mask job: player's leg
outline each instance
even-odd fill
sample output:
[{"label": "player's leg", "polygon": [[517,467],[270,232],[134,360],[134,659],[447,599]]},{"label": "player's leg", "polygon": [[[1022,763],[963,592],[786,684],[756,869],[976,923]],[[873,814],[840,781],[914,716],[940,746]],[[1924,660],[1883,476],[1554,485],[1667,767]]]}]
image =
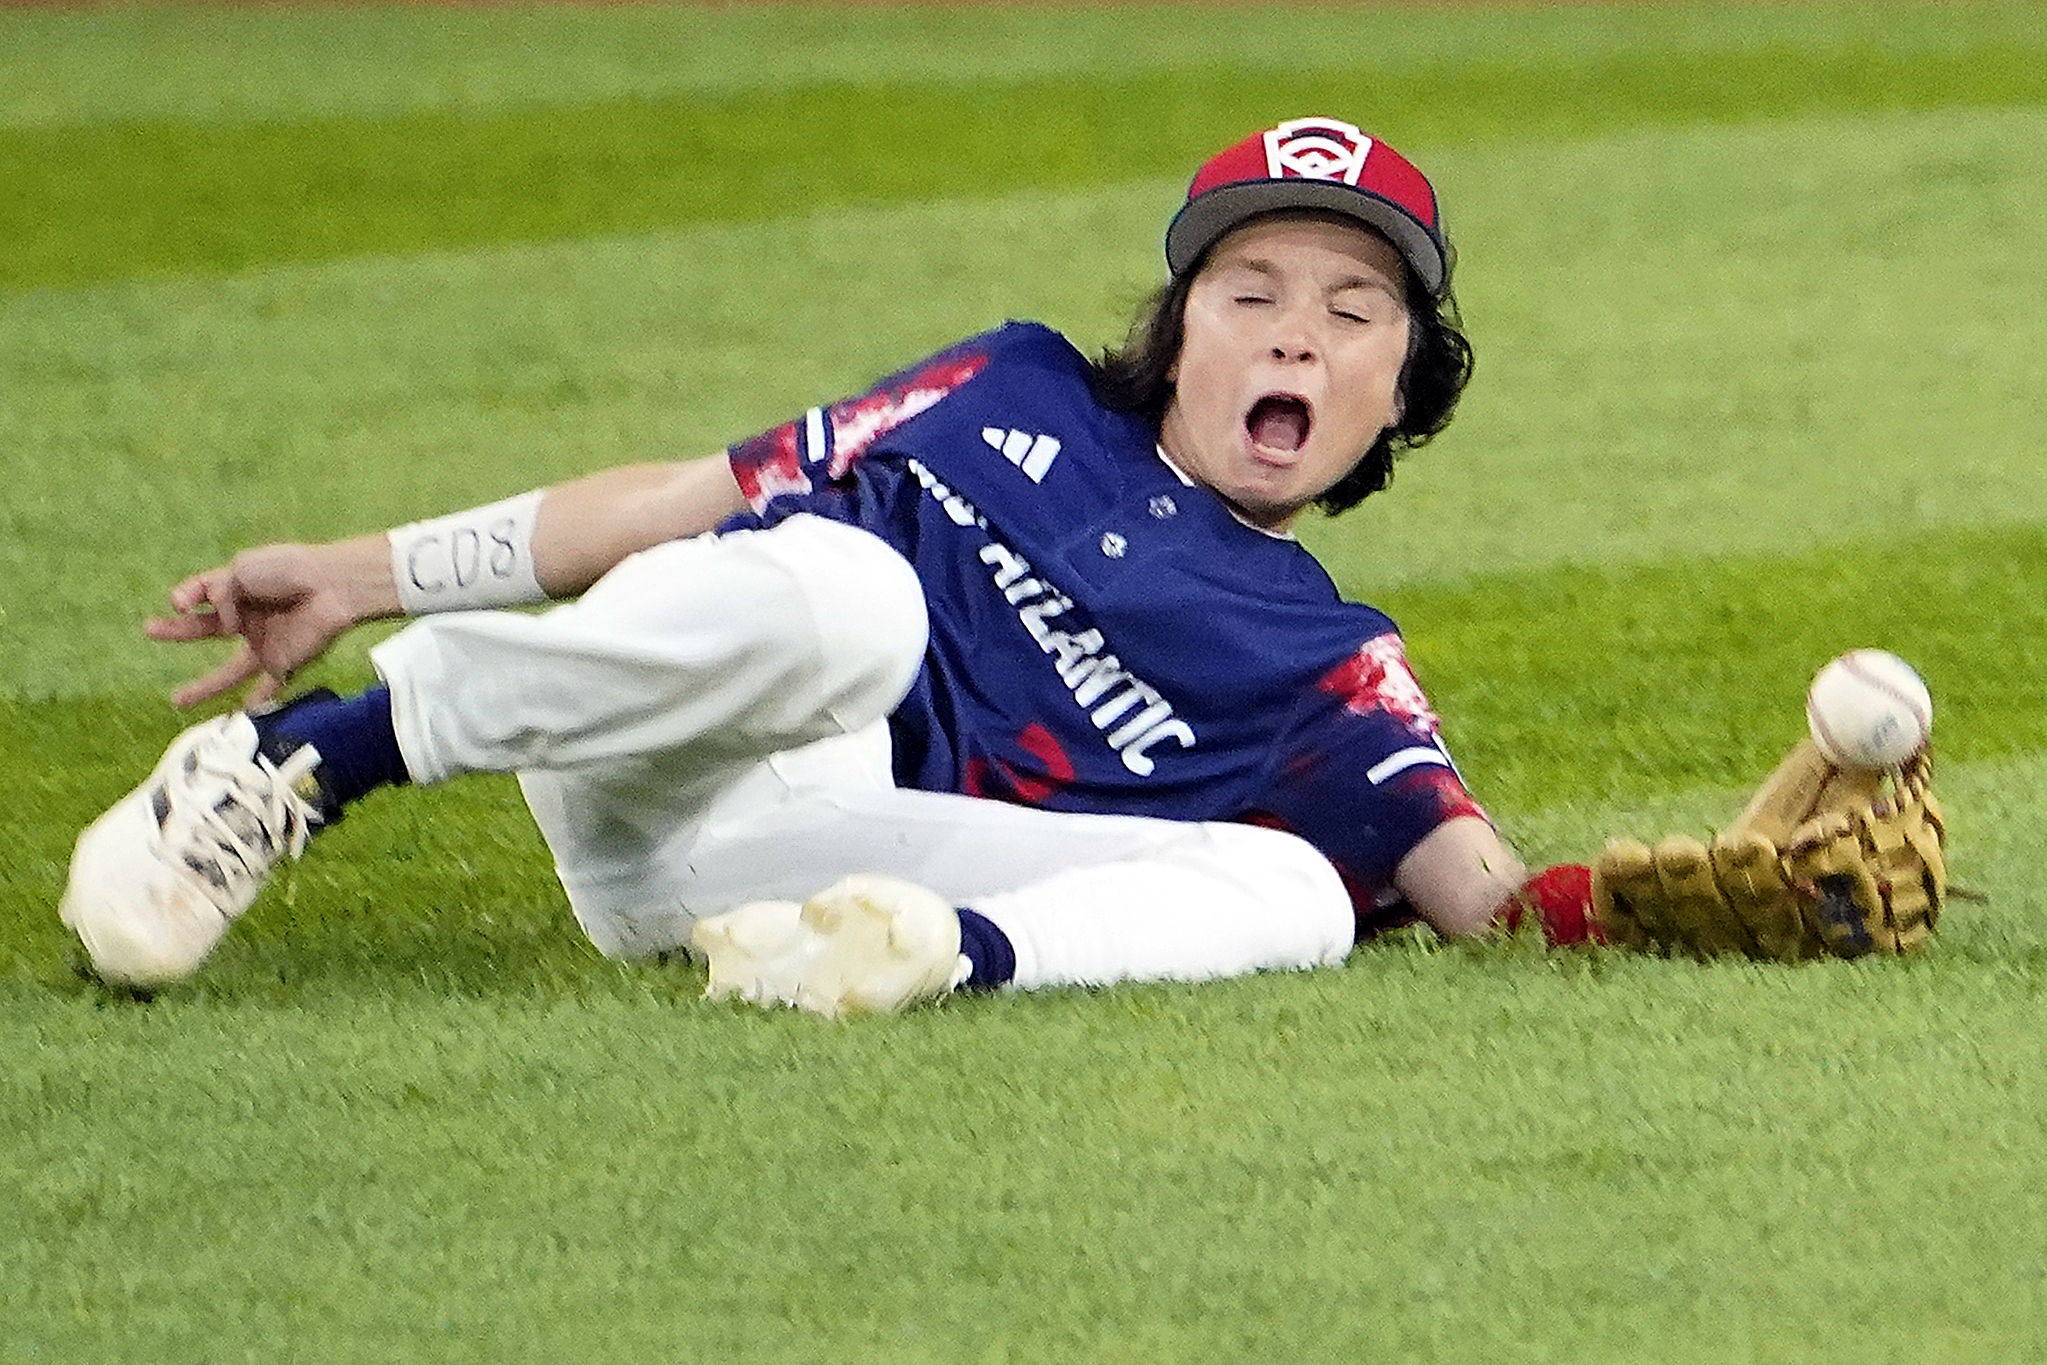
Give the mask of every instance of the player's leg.
[{"label": "player's leg", "polygon": [[844,1008],[889,1008],[959,986],[1028,988],[1157,979],[1198,980],[1339,963],[1352,946],[1356,920],[1347,891],[1326,859],[1295,835],[1249,826],[1051,812],[950,795],[895,790],[887,781],[885,737],[869,733],[777,756],[730,790],[664,859],[661,889],[595,886],[565,871],[580,916],[600,944],[673,942],[684,931],[713,965],[713,993],[796,1003],[830,1014]]},{"label": "player's leg", "polygon": [[390,692],[397,740],[414,781],[436,782],[470,771],[605,772],[615,785],[641,779],[666,791],[679,781],[708,796],[762,756],[865,727],[898,704],[920,667],[926,636],[922,589],[907,561],[867,531],[802,515],[771,528],[672,542],[626,559],[579,600],[543,613],[459,613],[422,622],[371,651]]},{"label": "player's leg", "polygon": [[[772,530],[674,542],[628,560],[581,600],[545,613],[460,613],[420,621],[373,652],[387,684],[357,698],[311,700],[265,716],[222,716],[181,734],[151,777],[80,836],[61,912],[105,978],[145,986],[189,975],[254,897],[277,860],[300,852],[309,834],[338,816],[339,805],[385,782],[438,781],[468,771],[605,771],[615,790],[657,789],[667,811],[708,800],[770,751],[869,724],[897,703],[922,659],[923,597],[910,567],[877,539],[850,527],[798,517]],[[662,835],[619,826],[610,851],[624,859]]]},{"label": "player's leg", "polygon": [[956,795],[899,790],[892,783],[887,727],[879,722],[861,731],[769,756],[725,788],[714,801],[685,809],[655,783],[621,783],[606,771],[527,773],[521,779],[579,921],[601,951],[636,956],[686,946],[696,922],[748,901],[802,902],[846,874],[876,874],[926,887],[952,906],[981,906],[1017,939],[1016,980],[1030,986],[1171,976],[1191,979],[1339,960],[1351,945],[1355,922],[1346,891],[1327,861],[1294,835],[1240,825],[1054,812]]},{"label": "player's leg", "polygon": [[[1111,861],[1063,868],[1000,891],[956,898],[941,895],[924,882],[863,872],[840,879],[799,905],[795,900],[756,901],[698,922],[690,942],[711,964],[710,994],[792,1004],[831,1016],[849,1009],[888,1010],[960,989],[1035,988],[1151,980],[1193,981],[1337,964],[1352,946],[1355,917],[1335,871],[1306,843],[1279,831],[1210,822],[1136,840],[1143,850]],[[1039,828],[1030,835],[1057,843],[1057,830]]]},{"label": "player's leg", "polygon": [[1010,944],[1015,966],[1007,981],[988,971],[969,984],[1023,989],[1142,980],[1208,980],[1270,970],[1297,970],[1339,964],[1353,947],[1357,921],[1352,903],[1336,871],[1318,851],[1293,834],[1257,827],[1209,821],[1138,856],[1055,872],[1005,891],[971,897],[966,905],[991,923]]}]

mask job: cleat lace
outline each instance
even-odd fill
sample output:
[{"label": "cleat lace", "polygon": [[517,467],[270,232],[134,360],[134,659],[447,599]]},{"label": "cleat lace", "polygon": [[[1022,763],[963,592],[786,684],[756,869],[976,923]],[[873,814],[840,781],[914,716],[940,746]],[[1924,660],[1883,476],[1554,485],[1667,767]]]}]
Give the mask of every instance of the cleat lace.
[{"label": "cleat lace", "polygon": [[309,746],[296,751],[279,764],[260,753],[250,755],[235,744],[200,744],[187,754],[176,779],[183,799],[171,799],[167,790],[151,793],[166,847],[207,886],[216,905],[230,918],[243,911],[281,855],[298,858],[318,821],[315,808],[293,789],[318,763],[318,753]]}]

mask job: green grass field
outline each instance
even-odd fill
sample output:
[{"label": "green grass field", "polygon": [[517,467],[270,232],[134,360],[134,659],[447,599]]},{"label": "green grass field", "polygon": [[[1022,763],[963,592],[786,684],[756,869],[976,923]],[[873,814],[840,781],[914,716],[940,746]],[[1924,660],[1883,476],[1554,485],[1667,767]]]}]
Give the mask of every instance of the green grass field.
[{"label": "green grass field", "polygon": [[[2033,848],[2047,810],[2047,10],[2036,4],[1519,6],[0,8],[0,1292],[0,1362],[783,1361],[2047,1362],[2047,897]],[[1988,900],[1956,903],[1925,959],[1783,968],[1391,938],[1330,973],[975,1000],[846,1024],[702,1004],[695,967],[606,962],[579,937],[509,779],[375,798],[282,878],[196,981],[139,1004],[88,986],[54,914],[72,839],[187,723],[163,696],[216,655],[144,643],[137,628],[173,580],[257,540],[351,534],[628,460],[709,451],[1012,314],[1108,344],[1160,274],[1159,233],[1200,157],[1277,116],[1350,116],[1428,166],[1444,195],[1480,370],[1457,424],[1354,515],[1306,528],[1347,589],[1400,618],[1472,786],[1533,863],[1587,857],[1608,834],[1710,830],[1800,731],[1804,682],[1834,652],[1878,644],[1917,662],[1934,690],[1954,876]],[[369,676],[352,640],[313,679],[347,687]]]}]

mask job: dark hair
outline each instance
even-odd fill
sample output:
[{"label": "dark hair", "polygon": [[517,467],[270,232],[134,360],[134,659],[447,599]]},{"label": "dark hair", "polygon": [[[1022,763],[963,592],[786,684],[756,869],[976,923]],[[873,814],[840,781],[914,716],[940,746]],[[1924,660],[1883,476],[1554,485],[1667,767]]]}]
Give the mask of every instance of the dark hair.
[{"label": "dark hair", "polygon": [[[1410,318],[1409,352],[1398,381],[1403,406],[1399,420],[1380,435],[1357,464],[1315,501],[1330,516],[1346,511],[1388,484],[1396,457],[1429,441],[1447,426],[1474,368],[1474,350],[1464,334],[1448,281],[1439,295],[1431,295],[1409,269],[1405,289]],[[1183,342],[1186,301],[1203,262],[1198,261],[1155,293],[1136,319],[1122,348],[1107,350],[1093,365],[1093,388],[1100,401],[1113,410],[1143,414],[1155,424],[1162,423],[1175,388],[1169,377]]]}]

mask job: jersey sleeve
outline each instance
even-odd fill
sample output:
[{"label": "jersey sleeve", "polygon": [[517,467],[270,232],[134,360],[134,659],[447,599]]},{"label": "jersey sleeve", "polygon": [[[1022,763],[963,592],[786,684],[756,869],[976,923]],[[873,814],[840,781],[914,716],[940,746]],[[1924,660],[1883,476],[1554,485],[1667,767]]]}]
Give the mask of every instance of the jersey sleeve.
[{"label": "jersey sleeve", "polygon": [[765,514],[780,499],[786,503],[782,510],[794,510],[834,481],[844,478],[863,453],[894,429],[931,408],[980,373],[988,364],[990,336],[968,340],[882,381],[864,393],[815,409],[728,448],[727,455],[737,481],[755,515]]},{"label": "jersey sleeve", "polygon": [[1440,734],[1440,723],[1408,664],[1399,635],[1389,633],[1370,640],[1318,680],[1295,728],[1283,739],[1272,779],[1251,820],[1299,833],[1328,857],[1351,891],[1362,935],[1409,918],[1392,883],[1395,869],[1411,850],[1444,822],[1461,817],[1489,818],[1470,796]]}]

